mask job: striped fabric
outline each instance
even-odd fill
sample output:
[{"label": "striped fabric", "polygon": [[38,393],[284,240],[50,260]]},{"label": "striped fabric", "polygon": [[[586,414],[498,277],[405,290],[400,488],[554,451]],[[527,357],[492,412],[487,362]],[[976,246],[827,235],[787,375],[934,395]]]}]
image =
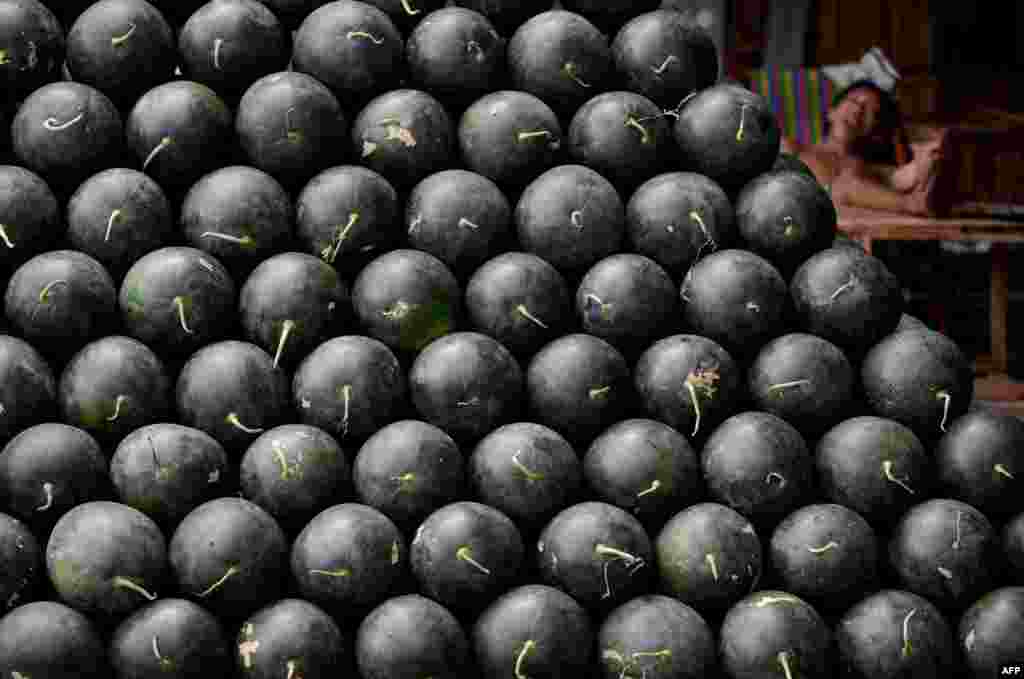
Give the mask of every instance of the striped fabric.
[{"label": "striped fabric", "polygon": [[824,125],[834,92],[834,85],[819,68],[767,68],[753,71],[750,76],[750,89],[768,99],[777,116],[783,136],[804,144],[817,144],[825,138]]}]

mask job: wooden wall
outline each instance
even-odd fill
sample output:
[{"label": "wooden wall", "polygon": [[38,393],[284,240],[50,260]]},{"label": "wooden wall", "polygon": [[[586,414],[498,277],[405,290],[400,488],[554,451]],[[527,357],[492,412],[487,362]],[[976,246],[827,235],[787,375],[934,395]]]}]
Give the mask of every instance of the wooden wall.
[{"label": "wooden wall", "polygon": [[[961,119],[966,112],[985,107],[1016,113],[1024,112],[1024,54],[1024,40],[1015,39],[1018,26],[1024,19],[1024,3],[1003,6],[998,12],[987,3],[959,15],[956,6],[944,5],[937,0],[813,0],[807,35],[794,35],[791,39],[805,41],[805,65],[840,64],[859,60],[870,47],[879,46],[902,74],[900,98],[909,117],[925,119]],[[730,76],[742,81],[749,70],[763,66],[764,30],[773,3],[786,0],[731,0],[730,34],[725,55],[726,70]],[[990,36],[987,48],[965,38],[968,34]]]},{"label": "wooden wall", "polygon": [[879,46],[903,75],[927,73],[931,62],[930,41],[929,0],[858,0],[854,3],[847,0],[816,0],[815,17],[811,25],[809,64],[836,64],[858,60],[872,46]]}]

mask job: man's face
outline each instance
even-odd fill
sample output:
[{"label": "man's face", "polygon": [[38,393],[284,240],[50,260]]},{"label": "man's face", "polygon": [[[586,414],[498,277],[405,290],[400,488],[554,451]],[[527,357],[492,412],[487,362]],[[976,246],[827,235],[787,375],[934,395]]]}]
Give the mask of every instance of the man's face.
[{"label": "man's face", "polygon": [[869,88],[858,88],[849,92],[829,113],[829,120],[835,134],[852,139],[864,138],[870,135],[874,129],[880,113],[881,103],[879,95],[873,90]]}]

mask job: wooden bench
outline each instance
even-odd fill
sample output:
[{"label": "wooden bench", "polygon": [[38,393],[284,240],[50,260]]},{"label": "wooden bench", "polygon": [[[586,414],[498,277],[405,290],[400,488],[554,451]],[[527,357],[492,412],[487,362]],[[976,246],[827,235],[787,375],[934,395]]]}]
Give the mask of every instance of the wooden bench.
[{"label": "wooden bench", "polygon": [[1007,336],[1007,321],[1009,294],[1009,243],[1024,242],[1024,221],[988,218],[951,217],[940,219],[927,218],[842,205],[837,205],[840,230],[860,243],[871,254],[873,240],[990,241],[991,272],[990,287],[990,355],[976,358],[974,371],[978,377],[975,384],[976,399],[984,401],[1024,401],[1024,384],[1011,379],[1008,374],[1009,354]]}]

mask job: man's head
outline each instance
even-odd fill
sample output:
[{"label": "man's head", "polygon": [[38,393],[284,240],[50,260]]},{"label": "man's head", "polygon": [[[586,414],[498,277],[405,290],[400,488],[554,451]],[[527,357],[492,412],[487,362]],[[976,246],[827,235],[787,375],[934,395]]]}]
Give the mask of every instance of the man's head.
[{"label": "man's head", "polygon": [[897,105],[890,95],[870,80],[860,80],[849,85],[834,97],[832,106],[827,115],[826,132],[831,138],[838,138],[850,144],[855,151],[867,160],[878,162],[893,162],[894,150],[894,136],[900,125],[900,118]]}]

